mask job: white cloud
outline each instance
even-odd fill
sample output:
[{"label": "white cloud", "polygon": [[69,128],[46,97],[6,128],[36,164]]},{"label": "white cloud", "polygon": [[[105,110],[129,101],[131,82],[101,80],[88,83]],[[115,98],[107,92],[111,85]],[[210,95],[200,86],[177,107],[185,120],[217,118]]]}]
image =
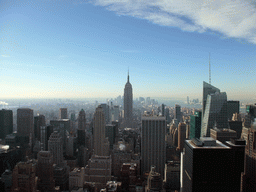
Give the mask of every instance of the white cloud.
[{"label": "white cloud", "polygon": [[113,11],[120,15],[126,15],[148,20],[153,23],[164,26],[177,27],[185,31],[202,33],[208,30],[220,33],[226,37],[242,39],[252,43],[256,44],[256,6],[253,0],[177,0],[91,0],[90,2],[96,5],[106,7],[108,10]]}]

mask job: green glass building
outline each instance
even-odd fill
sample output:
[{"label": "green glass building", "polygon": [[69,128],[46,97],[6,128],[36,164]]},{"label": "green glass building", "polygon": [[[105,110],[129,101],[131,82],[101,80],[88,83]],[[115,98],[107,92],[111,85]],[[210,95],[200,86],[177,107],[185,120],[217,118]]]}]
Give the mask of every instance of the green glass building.
[{"label": "green glass building", "polygon": [[202,112],[200,111],[196,111],[194,115],[190,115],[190,139],[197,138],[199,139],[200,138],[201,130],[201,124]]}]

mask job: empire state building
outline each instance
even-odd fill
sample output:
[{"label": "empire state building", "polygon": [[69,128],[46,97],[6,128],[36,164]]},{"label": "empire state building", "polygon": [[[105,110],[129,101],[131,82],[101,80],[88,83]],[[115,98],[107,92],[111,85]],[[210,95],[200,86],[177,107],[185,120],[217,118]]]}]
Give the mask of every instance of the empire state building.
[{"label": "empire state building", "polygon": [[128,74],[127,83],[125,84],[124,93],[124,127],[126,127],[131,128],[132,126],[132,121],[133,117],[132,119],[133,103],[133,99],[132,86],[130,82],[129,81],[129,71]]}]

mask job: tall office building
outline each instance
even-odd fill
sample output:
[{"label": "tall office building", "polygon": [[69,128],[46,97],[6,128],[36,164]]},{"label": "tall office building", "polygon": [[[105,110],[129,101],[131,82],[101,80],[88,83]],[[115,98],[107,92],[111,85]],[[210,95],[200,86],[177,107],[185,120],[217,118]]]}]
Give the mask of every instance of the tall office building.
[{"label": "tall office building", "polygon": [[83,109],[79,112],[78,121],[78,129],[81,130],[85,130],[86,128],[86,115],[84,110]]},{"label": "tall office building", "polygon": [[119,119],[119,112],[120,114],[119,110],[119,106],[118,105],[114,105],[114,114],[113,121],[118,121]]},{"label": "tall office building", "polygon": [[180,105],[175,104],[175,112],[174,116],[176,120],[177,118],[178,123],[182,121],[182,116],[181,109]]},{"label": "tall office building", "polygon": [[60,108],[59,111],[59,119],[68,119],[67,110],[67,108]]},{"label": "tall office building", "polygon": [[103,111],[103,108],[100,106],[99,105],[96,109],[94,116],[93,125],[94,131],[93,129],[94,145],[94,151],[95,155],[102,156],[107,156],[108,154],[107,147],[108,142],[106,138],[105,137],[105,119]]},{"label": "tall office building", "polygon": [[230,100],[228,101],[227,102],[227,112],[228,120],[232,120],[232,118],[234,113],[238,113],[239,115],[240,107],[239,101],[234,101]]},{"label": "tall office building", "polygon": [[132,127],[133,113],[133,97],[132,86],[130,82],[129,81],[129,72],[128,74],[127,83],[125,84],[124,95],[124,120],[125,124],[124,127],[128,127],[128,128]]},{"label": "tall office building", "polygon": [[207,83],[203,81],[203,102],[202,102],[203,104],[202,117],[204,116],[205,107],[206,107],[207,98],[209,94],[214,94],[216,92],[220,93],[220,90],[219,89],[215,87],[210,84]]},{"label": "tall office building", "polygon": [[200,138],[201,130],[201,124],[202,112],[200,111],[196,111],[194,115],[190,115],[190,133],[189,137],[190,139],[197,138],[199,139]]},{"label": "tall office building", "polygon": [[34,115],[33,117],[33,110],[28,108],[20,108],[18,109],[17,110],[17,132],[18,136],[22,136],[25,137],[25,136],[29,137],[33,137],[34,133],[33,124]]},{"label": "tall office building", "polygon": [[13,114],[12,110],[7,110],[3,109],[1,110],[0,111],[0,139],[4,139],[6,136],[6,135],[14,133],[13,132]]},{"label": "tall office building", "polygon": [[54,191],[55,185],[54,177],[53,172],[53,157],[50,151],[40,151],[37,156],[38,164],[37,163],[38,181],[38,190],[40,190],[42,192]]},{"label": "tall office building", "polygon": [[207,97],[207,100],[204,114],[202,122],[201,136],[203,137],[207,136],[208,138],[210,135],[210,129],[214,127],[214,125],[218,127],[219,129],[228,128],[227,108],[227,96],[225,92],[222,92],[220,93],[217,92],[213,94],[209,94]]},{"label": "tall office building", "polygon": [[43,115],[37,115],[39,116],[35,116],[34,119],[34,131],[35,137],[39,142],[41,137],[40,132],[40,128],[41,126],[45,126],[46,124],[45,120],[45,116]]},{"label": "tall office building", "polygon": [[166,122],[165,117],[159,116],[142,116],[142,134],[141,139],[142,165],[141,164],[142,174],[146,173],[144,172],[149,172],[152,165],[156,166],[156,172],[160,173],[162,177],[164,176],[164,172],[166,156],[165,134],[166,132]]},{"label": "tall office building", "polygon": [[51,135],[48,142],[48,149],[51,153],[53,156],[53,163],[59,165],[63,162],[63,145],[62,138],[58,132],[56,131],[54,131]]},{"label": "tall office building", "polygon": [[182,192],[208,192],[225,191],[240,192],[241,178],[241,173],[243,172],[243,168],[244,162],[243,155],[245,144],[243,141],[238,141],[234,140],[227,145],[224,144],[219,141],[209,137],[201,137],[201,139],[185,140],[185,150],[182,156],[182,173],[183,177],[182,184]]},{"label": "tall office building", "polygon": [[165,105],[163,103],[161,106],[162,109],[161,110],[162,116],[165,116]]},{"label": "tall office building", "polygon": [[179,123],[178,128],[178,145],[177,149],[180,151],[183,151],[184,144],[186,137],[186,124],[184,123]]}]

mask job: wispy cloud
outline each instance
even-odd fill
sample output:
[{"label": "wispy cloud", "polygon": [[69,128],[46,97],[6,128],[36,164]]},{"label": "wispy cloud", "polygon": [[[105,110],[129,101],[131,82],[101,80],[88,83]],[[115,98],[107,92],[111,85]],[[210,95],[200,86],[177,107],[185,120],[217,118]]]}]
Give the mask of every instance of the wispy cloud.
[{"label": "wispy cloud", "polygon": [[0,55],[3,57],[11,57],[8,55]]},{"label": "wispy cloud", "polygon": [[256,6],[253,0],[200,0],[91,0],[90,2],[96,5],[106,7],[108,10],[113,11],[120,15],[126,15],[148,20],[153,23],[164,26],[177,27],[184,31],[204,33],[202,32],[211,31],[220,33],[225,37],[242,39],[254,44],[256,44]]}]

